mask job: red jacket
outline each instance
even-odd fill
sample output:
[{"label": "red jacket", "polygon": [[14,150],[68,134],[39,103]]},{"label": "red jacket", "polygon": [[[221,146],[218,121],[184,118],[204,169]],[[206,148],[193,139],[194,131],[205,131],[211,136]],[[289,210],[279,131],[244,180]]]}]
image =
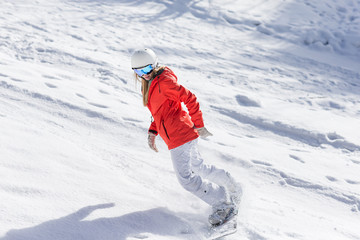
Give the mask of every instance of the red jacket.
[{"label": "red jacket", "polygon": [[[165,69],[160,71],[151,83],[149,90],[147,107],[149,108],[154,120],[150,126],[149,131],[160,135],[167,145],[169,149],[172,149],[182,145],[187,142],[196,139],[199,135],[194,127],[199,128],[204,127],[201,111],[196,96],[187,89],[177,83],[177,78],[173,71],[167,67]],[[188,110],[188,112],[183,109],[181,102],[183,102]]]}]

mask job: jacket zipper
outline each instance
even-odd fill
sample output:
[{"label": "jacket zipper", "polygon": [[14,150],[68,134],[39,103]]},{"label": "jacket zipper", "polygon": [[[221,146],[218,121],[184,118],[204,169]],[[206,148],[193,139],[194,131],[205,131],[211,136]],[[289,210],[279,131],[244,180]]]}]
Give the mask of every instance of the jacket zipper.
[{"label": "jacket zipper", "polygon": [[165,133],[168,139],[170,140],[170,138],[167,132],[164,122],[164,121],[163,119],[162,123]]}]

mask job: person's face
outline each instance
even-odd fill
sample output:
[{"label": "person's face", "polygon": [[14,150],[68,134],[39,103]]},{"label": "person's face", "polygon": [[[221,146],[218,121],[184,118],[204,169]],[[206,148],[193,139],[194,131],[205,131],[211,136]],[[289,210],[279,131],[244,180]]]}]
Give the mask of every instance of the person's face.
[{"label": "person's face", "polygon": [[141,77],[147,81],[149,81],[154,78],[154,70],[151,64],[150,65],[146,65],[148,66],[142,68],[138,68],[134,69],[135,73],[140,77]]},{"label": "person's face", "polygon": [[150,72],[149,74],[145,74],[141,77],[143,78],[147,81],[151,81],[149,80],[153,79],[154,73],[154,71]]}]

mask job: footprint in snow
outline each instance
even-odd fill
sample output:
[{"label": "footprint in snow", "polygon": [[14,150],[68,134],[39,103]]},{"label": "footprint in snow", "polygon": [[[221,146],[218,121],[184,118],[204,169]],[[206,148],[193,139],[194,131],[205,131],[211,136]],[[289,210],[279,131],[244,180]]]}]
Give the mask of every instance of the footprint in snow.
[{"label": "footprint in snow", "polygon": [[110,93],[104,90],[99,90],[99,91],[101,94],[110,95]]},{"label": "footprint in snow", "polygon": [[360,181],[356,181],[348,179],[344,180],[349,184],[355,185],[360,184]]},{"label": "footprint in snow", "polygon": [[329,133],[326,135],[329,141],[331,141],[344,140],[344,138],[336,133],[334,131],[333,133]]},{"label": "footprint in snow", "polygon": [[259,103],[256,101],[251,99],[246,96],[241,95],[237,95],[236,97],[235,95],[236,101],[237,101],[239,105],[247,107],[261,107],[260,103]]},{"label": "footprint in snow", "polygon": [[150,238],[148,236],[143,234],[138,234],[140,235],[136,235],[131,238],[129,238],[129,240],[134,239],[145,239]]},{"label": "footprint in snow", "polygon": [[55,80],[60,80],[58,78],[50,75],[42,75],[43,77],[48,79]]},{"label": "footprint in snow", "polygon": [[318,103],[321,107],[323,107],[324,110],[329,110],[333,109],[342,110],[346,109],[346,107],[336,102],[332,101],[322,101]]},{"label": "footprint in snow", "polygon": [[45,83],[46,86],[50,88],[57,88],[57,86],[53,84],[49,83]]},{"label": "footprint in snow", "polygon": [[89,104],[96,107],[101,108],[107,108],[109,107],[101,104],[93,103],[89,102],[88,104]]},{"label": "footprint in snow", "polygon": [[253,160],[252,160],[253,163],[258,165],[271,166],[273,165],[271,164],[263,161]]},{"label": "footprint in snow", "polygon": [[360,161],[354,160],[350,160],[355,164],[359,164],[360,166]]},{"label": "footprint in snow", "polygon": [[131,118],[123,118],[123,120],[136,123],[142,122],[142,121],[137,119]]},{"label": "footprint in snow", "polygon": [[252,135],[246,135],[246,137],[251,138],[256,138],[256,136]]},{"label": "footprint in snow", "polygon": [[24,80],[19,79],[15,78],[11,78],[12,81],[19,82],[24,82]]},{"label": "footprint in snow", "polygon": [[334,177],[330,176],[326,176],[327,179],[332,182],[336,182],[338,180]]},{"label": "footprint in snow", "polygon": [[77,96],[84,99],[88,99],[86,97],[78,93],[76,93]]},{"label": "footprint in snow", "polygon": [[288,156],[293,159],[302,163],[304,163],[306,162],[301,159],[301,158],[291,154]]}]

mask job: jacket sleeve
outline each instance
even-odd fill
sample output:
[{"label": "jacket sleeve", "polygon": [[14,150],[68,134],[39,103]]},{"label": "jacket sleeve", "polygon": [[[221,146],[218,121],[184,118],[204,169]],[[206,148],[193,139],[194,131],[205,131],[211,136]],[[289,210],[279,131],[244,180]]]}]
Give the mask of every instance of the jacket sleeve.
[{"label": "jacket sleeve", "polygon": [[173,80],[168,79],[170,80],[164,81],[165,87],[165,95],[170,99],[177,101],[183,102],[187,108],[192,121],[193,122],[195,127],[198,128],[204,127],[203,119],[202,117],[202,113],[200,109],[200,105],[197,100],[196,96],[187,89]]},{"label": "jacket sleeve", "polygon": [[152,121],[148,131],[149,134],[150,132],[156,135],[158,135],[158,132],[157,127],[155,121]]}]

